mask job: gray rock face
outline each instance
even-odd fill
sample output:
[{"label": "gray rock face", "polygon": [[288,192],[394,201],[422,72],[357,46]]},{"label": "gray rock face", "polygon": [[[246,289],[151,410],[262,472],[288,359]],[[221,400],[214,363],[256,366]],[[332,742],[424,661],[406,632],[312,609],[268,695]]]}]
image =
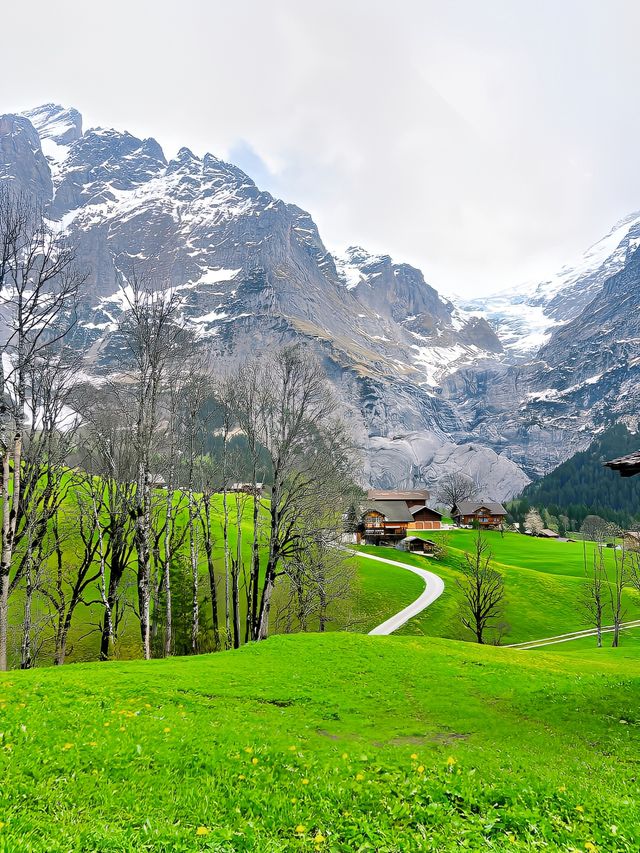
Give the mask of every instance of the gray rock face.
[{"label": "gray rock face", "polygon": [[[212,353],[229,362],[285,342],[302,341],[322,358],[363,450],[363,481],[379,486],[432,485],[443,473],[457,468],[479,476],[491,498],[502,500],[520,491],[530,477],[546,471],[586,444],[604,419],[622,417],[621,393],[638,409],[629,382],[634,373],[632,353],[637,329],[629,319],[640,290],[630,259],[640,222],[630,218],[581,266],[551,286],[540,286],[540,305],[512,302],[512,316],[520,319],[519,341],[528,335],[526,310],[538,312],[546,325],[539,355],[526,356],[527,346],[516,352],[508,335],[506,348],[486,318],[461,310],[430,287],[419,270],[353,246],[336,258],[328,252],[310,214],[261,191],[242,170],[207,153],[201,160],[185,147],[169,162],[156,141],[113,130],[83,128],[78,112],[49,104],[19,116],[0,117],[0,178],[30,193],[77,248],[79,262],[91,271],[77,338],[94,373],[112,370],[119,316],[126,306],[124,291],[133,268],[182,293],[185,315]],[[604,283],[612,269],[624,278]]]},{"label": "gray rock face", "polygon": [[31,123],[24,117],[13,115],[0,115],[0,180],[7,183],[17,191],[22,192],[34,202],[47,206],[53,196],[53,188],[50,171],[42,150],[39,136]]}]

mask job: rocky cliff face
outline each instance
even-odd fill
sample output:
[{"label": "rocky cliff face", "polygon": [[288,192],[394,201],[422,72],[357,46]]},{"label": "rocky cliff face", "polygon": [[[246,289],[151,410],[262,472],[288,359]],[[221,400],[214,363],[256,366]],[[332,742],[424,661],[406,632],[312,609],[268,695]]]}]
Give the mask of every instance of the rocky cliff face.
[{"label": "rocky cliff face", "polygon": [[[354,246],[335,258],[327,250],[309,213],[262,192],[243,171],[209,154],[200,159],[185,147],[169,162],[157,142],[110,129],[84,129],[78,112],[49,104],[23,114],[0,116],[0,179],[26,191],[43,206],[54,227],[63,230],[77,249],[80,263],[91,270],[81,321],[89,369],[97,374],[110,370],[112,336],[125,305],[124,289],[133,269],[184,293],[186,317],[212,352],[230,360],[288,341],[303,341],[321,356],[365,451],[364,480],[378,486],[433,484],[446,470],[462,469],[484,480],[489,497],[505,499],[527,484],[529,475],[547,470],[570,454],[581,432],[595,428],[596,410],[591,395],[606,387],[588,379],[615,361],[620,373],[601,382],[611,384],[609,395],[622,386],[622,350],[617,348],[586,377],[578,352],[595,344],[598,334],[587,308],[563,311],[552,300],[582,292],[578,272],[541,305],[527,304],[527,310],[541,312],[554,326],[543,331],[547,344],[538,357],[527,356],[521,340],[535,334],[521,317],[521,331],[491,326],[488,306],[459,309],[429,286],[419,270]],[[623,269],[640,221],[627,223],[615,257],[600,259],[593,291],[602,297],[606,270]],[[562,407],[543,393],[548,387],[570,399],[572,370],[580,364],[575,380],[586,384],[587,392],[575,392],[576,403]],[[570,315],[584,332],[579,337],[559,324]],[[622,316],[608,317],[617,332]],[[523,309],[514,301],[511,316]]]}]

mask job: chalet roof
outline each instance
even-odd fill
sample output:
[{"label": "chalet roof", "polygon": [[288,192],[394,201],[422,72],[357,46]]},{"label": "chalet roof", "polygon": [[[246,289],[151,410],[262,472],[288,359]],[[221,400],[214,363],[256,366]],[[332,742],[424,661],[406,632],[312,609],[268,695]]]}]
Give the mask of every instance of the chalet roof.
[{"label": "chalet roof", "polygon": [[409,508],[409,512],[413,515],[426,509],[427,510],[434,515],[439,516],[437,517],[441,518],[443,514],[434,509],[430,507],[426,506],[414,506],[416,507]]},{"label": "chalet roof", "polygon": [[430,496],[429,490],[409,490],[405,491],[381,490],[372,489],[368,491],[367,496],[369,500],[422,500],[426,503]]},{"label": "chalet roof", "polygon": [[388,522],[411,522],[413,518],[404,500],[376,500],[374,501],[368,501],[363,508],[363,514],[369,511],[376,511],[383,514]]},{"label": "chalet roof", "polygon": [[412,535],[408,536],[401,540],[401,542],[406,542],[421,541],[427,544],[434,545],[434,546],[438,544],[434,541],[429,539],[425,539],[418,536]]},{"label": "chalet roof", "polygon": [[544,537],[551,538],[559,538],[559,534],[551,529],[547,528],[545,528],[541,531],[540,535]]},{"label": "chalet roof", "polygon": [[611,469],[619,472],[622,477],[628,477],[640,473],[640,450],[631,454],[606,462],[605,466]]},{"label": "chalet roof", "polygon": [[507,515],[506,510],[499,502],[487,500],[463,500],[458,502],[454,508],[456,511],[453,515],[458,516],[473,515],[480,509],[485,508],[493,515]]}]

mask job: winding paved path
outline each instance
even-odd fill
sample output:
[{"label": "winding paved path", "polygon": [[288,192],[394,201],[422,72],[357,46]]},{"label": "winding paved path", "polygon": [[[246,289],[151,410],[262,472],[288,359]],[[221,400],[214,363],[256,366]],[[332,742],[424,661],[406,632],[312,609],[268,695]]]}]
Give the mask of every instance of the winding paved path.
[{"label": "winding paved path", "polygon": [[[511,648],[519,650],[523,650],[539,648],[550,645],[568,642],[584,638],[594,637],[598,634],[596,629],[585,629],[587,630],[578,631],[541,639],[515,644],[506,645],[505,648]],[[640,620],[625,622],[620,625],[621,630],[637,627],[640,627]],[[606,626],[601,629],[601,634],[612,633],[614,630],[614,626]]]},{"label": "winding paved path", "polygon": [[425,584],[425,589],[422,594],[409,605],[370,631],[369,635],[388,635],[394,632],[412,618],[424,610],[438,598],[444,590],[444,582],[440,577],[431,572],[409,564],[388,559],[357,551],[351,551],[357,556],[366,559],[384,563],[410,571],[422,578]]}]

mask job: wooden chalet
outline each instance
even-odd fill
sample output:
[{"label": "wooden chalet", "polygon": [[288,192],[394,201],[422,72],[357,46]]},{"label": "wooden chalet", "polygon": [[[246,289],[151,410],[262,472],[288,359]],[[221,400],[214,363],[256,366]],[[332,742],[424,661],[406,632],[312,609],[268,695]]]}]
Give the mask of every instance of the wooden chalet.
[{"label": "wooden chalet", "polygon": [[496,529],[503,525],[507,514],[503,506],[498,502],[486,500],[464,500],[455,505],[452,510],[452,517],[456,525],[461,527],[466,526],[488,529]]},{"label": "wooden chalet", "polygon": [[406,536],[408,525],[414,520],[405,501],[397,500],[376,500],[368,502],[363,511],[362,520],[364,541],[368,544],[395,544]]},{"label": "wooden chalet", "polygon": [[640,450],[633,453],[604,463],[606,467],[618,472],[623,477],[629,477],[640,473]]},{"label": "wooden chalet", "polygon": [[396,491],[386,490],[369,490],[367,503],[363,506],[360,539],[370,544],[396,544],[406,537],[408,530],[432,530],[441,528],[441,514],[426,505],[430,496],[427,490]]}]

